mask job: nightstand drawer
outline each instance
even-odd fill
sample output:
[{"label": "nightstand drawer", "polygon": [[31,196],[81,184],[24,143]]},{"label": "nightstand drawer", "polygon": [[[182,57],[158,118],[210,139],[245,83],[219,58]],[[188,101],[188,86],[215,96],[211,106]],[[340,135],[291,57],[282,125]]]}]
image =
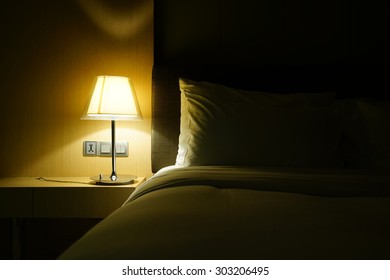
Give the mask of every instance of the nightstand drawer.
[{"label": "nightstand drawer", "polygon": [[84,188],[80,187],[78,188],[45,188],[47,189],[38,188],[34,189],[33,202],[33,217],[38,218],[104,218],[123,205],[127,197],[135,190],[132,188],[106,187],[96,187],[92,188],[88,187]]}]

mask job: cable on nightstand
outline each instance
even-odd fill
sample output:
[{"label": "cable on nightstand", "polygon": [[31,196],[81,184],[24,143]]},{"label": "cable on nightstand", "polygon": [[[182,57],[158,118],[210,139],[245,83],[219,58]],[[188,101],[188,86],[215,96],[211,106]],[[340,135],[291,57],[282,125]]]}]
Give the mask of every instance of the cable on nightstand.
[{"label": "cable on nightstand", "polygon": [[78,181],[66,180],[60,180],[48,179],[44,177],[37,177],[36,179],[38,180],[50,182],[53,182],[68,183],[85,184],[88,185],[95,185],[94,182],[90,182],[90,183]]}]

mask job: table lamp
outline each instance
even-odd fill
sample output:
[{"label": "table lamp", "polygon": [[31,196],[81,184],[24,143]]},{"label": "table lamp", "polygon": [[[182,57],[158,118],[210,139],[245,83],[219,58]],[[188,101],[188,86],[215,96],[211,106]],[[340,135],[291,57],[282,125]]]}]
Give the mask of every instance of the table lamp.
[{"label": "table lamp", "polygon": [[98,184],[109,184],[113,185],[128,184],[132,182],[137,176],[123,175],[118,175],[116,171],[116,159],[115,120],[142,120],[142,118],[134,88],[130,79],[126,77],[116,76],[98,76],[96,79],[95,86],[87,102],[81,119],[86,120],[111,120],[111,147],[112,169],[111,175],[100,175],[90,178]]}]

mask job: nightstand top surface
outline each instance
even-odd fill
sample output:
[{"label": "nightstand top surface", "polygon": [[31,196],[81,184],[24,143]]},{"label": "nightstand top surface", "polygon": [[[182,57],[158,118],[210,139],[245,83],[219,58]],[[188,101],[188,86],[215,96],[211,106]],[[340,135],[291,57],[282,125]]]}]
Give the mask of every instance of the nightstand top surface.
[{"label": "nightstand top surface", "polygon": [[56,187],[96,187],[103,188],[101,187],[117,188],[121,188],[136,187],[145,180],[145,177],[137,177],[133,184],[123,185],[112,185],[108,186],[98,185],[94,184],[92,180],[88,177],[42,177],[46,180],[37,179],[40,177],[0,177],[0,188],[25,188],[38,187],[42,188],[49,187],[53,188]]}]

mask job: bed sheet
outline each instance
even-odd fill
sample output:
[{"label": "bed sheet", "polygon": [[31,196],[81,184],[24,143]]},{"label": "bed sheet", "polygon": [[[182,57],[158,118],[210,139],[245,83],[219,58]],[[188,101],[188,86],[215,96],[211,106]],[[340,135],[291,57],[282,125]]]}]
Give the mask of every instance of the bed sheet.
[{"label": "bed sheet", "polygon": [[362,170],[328,170],[219,167],[194,167],[182,168],[170,167],[162,170],[139,187],[129,198],[124,205],[96,226],[66,251],[60,258],[65,259],[390,259],[390,213],[389,176],[385,173]]}]

